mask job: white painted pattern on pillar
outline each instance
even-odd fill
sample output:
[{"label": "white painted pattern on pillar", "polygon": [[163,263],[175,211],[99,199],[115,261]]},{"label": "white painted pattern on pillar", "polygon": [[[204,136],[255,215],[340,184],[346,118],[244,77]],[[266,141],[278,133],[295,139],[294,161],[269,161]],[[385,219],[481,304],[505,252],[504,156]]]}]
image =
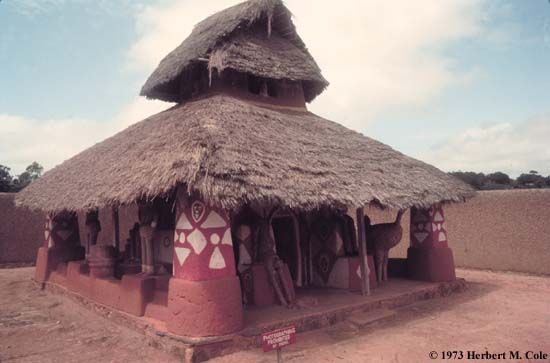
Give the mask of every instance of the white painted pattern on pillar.
[{"label": "white painted pattern on pillar", "polygon": [[434,217],[434,221],[437,222],[443,222],[444,220],[444,219],[440,212],[439,211],[437,212],[436,213]]},{"label": "white painted pattern on pillar", "polygon": [[216,247],[213,252],[209,263],[209,268],[214,269],[222,269],[226,267],[226,264],[224,258],[219,249],[219,247]]},{"label": "white painted pattern on pillar", "polygon": [[357,276],[361,279],[362,277],[360,265],[359,265],[356,271]]},{"label": "white painted pattern on pillar", "polygon": [[441,231],[439,234],[439,239],[438,237],[439,242],[446,242],[447,240],[447,238],[445,232]]},{"label": "white painted pattern on pillar", "polygon": [[205,221],[201,226],[201,228],[222,228],[227,226],[227,224],[223,218],[216,212],[215,211],[211,211]]},{"label": "white painted pattern on pillar", "polygon": [[182,213],[180,217],[176,226],[176,229],[185,230],[189,230],[193,229],[193,228],[190,222],[186,216],[185,213]]},{"label": "white painted pattern on pillar", "polygon": [[220,238],[218,234],[217,233],[213,233],[210,238],[211,243],[215,245],[218,245],[220,242]]},{"label": "white painted pattern on pillar", "polygon": [[333,252],[336,256],[340,256],[342,254],[340,253],[343,249],[343,241],[341,236],[339,232],[337,230],[335,233],[335,244],[332,246]]},{"label": "white painted pattern on pillar", "polygon": [[222,239],[222,243],[223,245],[227,245],[231,246],[233,245],[232,243],[231,230],[229,229],[227,229]]},{"label": "white painted pattern on pillar", "polygon": [[417,238],[416,239],[421,243],[425,241],[424,240],[428,237],[429,233],[425,232],[418,232],[413,235]]},{"label": "white painted pattern on pillar", "polygon": [[434,232],[438,230],[438,228],[436,224],[434,223],[432,223],[432,231]]},{"label": "white painted pattern on pillar", "polygon": [[188,257],[191,251],[191,250],[187,248],[177,247],[175,249],[176,255],[180,264],[180,266],[183,266],[184,263]]},{"label": "white painted pattern on pillar", "polygon": [[44,234],[45,238],[45,241],[48,241],[50,233],[49,235],[49,231],[46,230]]},{"label": "white painted pattern on pillar", "polygon": [[179,236],[179,241],[181,244],[185,243],[185,240],[186,236],[184,232],[181,232]]},{"label": "white painted pattern on pillar", "polygon": [[187,236],[187,240],[191,245],[192,246],[195,253],[195,254],[199,254],[203,251],[207,244],[207,241],[203,233],[199,230],[194,230],[191,234]]}]

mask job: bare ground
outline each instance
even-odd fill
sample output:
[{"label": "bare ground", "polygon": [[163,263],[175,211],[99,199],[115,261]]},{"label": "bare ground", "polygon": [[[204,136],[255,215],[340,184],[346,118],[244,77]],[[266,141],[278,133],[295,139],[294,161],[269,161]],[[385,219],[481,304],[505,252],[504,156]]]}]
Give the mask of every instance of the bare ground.
[{"label": "bare ground", "polygon": [[[513,351],[543,351],[550,354],[550,277],[544,277],[470,270],[459,270],[458,274],[469,282],[468,291],[445,298],[420,302],[398,310],[394,318],[360,330],[345,322],[329,328],[300,335],[297,344],[284,350],[284,362],[430,362],[428,355],[433,350],[441,356],[441,351],[488,351],[494,353]],[[0,362],[176,362],[176,358],[149,345],[149,340],[139,333],[119,325],[84,308],[71,300],[39,290],[31,281],[33,268],[0,269]],[[260,349],[233,354],[213,360],[217,362],[276,362],[274,353],[263,354]]]}]

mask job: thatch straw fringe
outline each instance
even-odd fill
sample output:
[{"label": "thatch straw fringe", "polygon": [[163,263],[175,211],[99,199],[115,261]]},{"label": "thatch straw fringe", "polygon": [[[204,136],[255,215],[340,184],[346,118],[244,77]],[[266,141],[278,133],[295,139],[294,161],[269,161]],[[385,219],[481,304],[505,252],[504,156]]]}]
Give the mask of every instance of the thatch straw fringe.
[{"label": "thatch straw fringe", "polygon": [[[290,11],[286,8],[281,0],[250,0],[227,9],[213,15],[196,25],[191,34],[182,44],[164,58],[142,88],[141,95],[171,102],[181,102],[181,81],[183,73],[195,71],[193,67],[200,63],[200,59],[208,59],[214,49],[219,46],[238,31],[244,31],[265,23],[268,35],[278,34],[285,39],[299,51],[299,56],[294,57],[296,61],[295,66],[299,67],[302,62],[314,64],[315,74],[309,75],[305,80],[306,101],[311,101],[324,90],[328,83],[322,76],[320,71],[295,29]],[[275,53],[266,48],[262,53],[256,54],[246,62],[242,59],[243,72],[248,72],[245,63],[252,65],[266,56]],[[276,78],[280,80],[280,76],[270,76],[268,67],[263,71],[267,78]]]},{"label": "thatch straw fringe", "polygon": [[198,192],[210,203],[226,209],[236,209],[246,204],[272,205],[308,210],[326,207],[343,208],[374,203],[385,207],[404,208],[415,206],[423,207],[442,201],[460,201],[473,194],[471,188],[432,166],[406,156],[379,142],[308,112],[282,111],[259,106],[227,96],[218,95],[180,105],[149,118],[84,151],[48,172],[18,195],[17,204],[52,212],[64,210],[79,211],[111,205],[130,204],[141,198],[149,199],[172,192],[177,185],[185,185],[189,192]]},{"label": "thatch straw fringe", "polygon": [[319,67],[308,55],[281,36],[274,34],[269,38],[259,36],[255,34],[244,34],[237,34],[212,51],[208,66],[210,71],[214,69],[221,73],[227,68],[261,77],[282,80],[313,82],[319,85],[324,89],[326,82],[321,75]]}]

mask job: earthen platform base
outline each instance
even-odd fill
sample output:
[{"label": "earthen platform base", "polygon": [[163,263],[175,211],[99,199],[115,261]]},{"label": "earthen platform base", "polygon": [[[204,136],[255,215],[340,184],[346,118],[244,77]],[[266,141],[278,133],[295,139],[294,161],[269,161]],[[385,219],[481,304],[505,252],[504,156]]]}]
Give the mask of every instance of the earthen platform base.
[{"label": "earthen platform base", "polygon": [[[101,315],[144,334],[146,343],[173,354],[184,362],[199,362],[243,350],[261,349],[261,333],[294,324],[298,333],[327,327],[348,319],[353,314],[375,311],[380,308],[393,309],[408,305],[418,301],[447,296],[455,292],[463,291],[467,286],[463,278],[448,282],[434,283],[401,279],[391,279],[381,284],[370,296],[363,297],[359,294],[339,289],[318,288],[314,289],[297,289],[297,300],[310,302],[299,309],[289,309],[276,305],[244,310],[245,328],[238,333],[229,335],[203,338],[195,338],[178,335],[169,332],[165,323],[151,318],[139,317],[108,307],[74,292],[55,282],[47,281],[44,285],[46,289],[66,296],[80,303],[85,307]],[[296,339],[300,343],[300,333]]]}]

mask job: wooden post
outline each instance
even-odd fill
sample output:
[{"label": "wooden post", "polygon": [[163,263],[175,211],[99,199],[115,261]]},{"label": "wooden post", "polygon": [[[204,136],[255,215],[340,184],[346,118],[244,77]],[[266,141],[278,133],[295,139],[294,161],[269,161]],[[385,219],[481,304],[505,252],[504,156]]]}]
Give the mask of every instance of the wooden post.
[{"label": "wooden post", "polygon": [[113,206],[112,208],[113,228],[113,234],[114,232],[113,239],[113,243],[115,248],[118,253],[119,249],[120,242],[119,223],[119,212],[118,207]]},{"label": "wooden post", "polygon": [[358,244],[359,250],[360,265],[361,275],[361,292],[363,296],[370,295],[370,281],[369,277],[370,273],[368,266],[367,254],[366,249],[366,234],[364,220],[364,209],[365,208],[361,207],[356,210]]}]

